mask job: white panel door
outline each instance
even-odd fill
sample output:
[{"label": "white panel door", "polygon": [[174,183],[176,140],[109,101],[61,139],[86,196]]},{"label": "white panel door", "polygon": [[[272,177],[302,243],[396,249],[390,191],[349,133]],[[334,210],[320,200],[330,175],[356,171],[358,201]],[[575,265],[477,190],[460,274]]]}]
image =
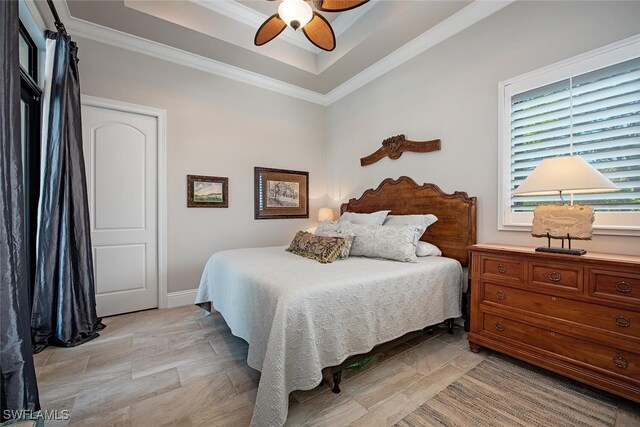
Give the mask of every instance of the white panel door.
[{"label": "white panel door", "polygon": [[97,310],[99,317],[158,307],[158,160],[158,125],[156,117],[108,108],[82,105],[83,142],[87,179],[96,289]]}]

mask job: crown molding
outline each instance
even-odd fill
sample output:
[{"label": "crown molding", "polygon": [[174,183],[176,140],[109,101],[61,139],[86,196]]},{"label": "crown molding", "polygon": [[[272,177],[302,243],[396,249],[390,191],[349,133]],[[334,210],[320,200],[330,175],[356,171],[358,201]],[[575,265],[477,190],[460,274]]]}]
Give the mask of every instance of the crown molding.
[{"label": "crown molding", "polygon": [[221,62],[172,47],[76,18],[71,17],[65,20],[66,29],[70,34],[150,56],[224,77],[313,103],[324,105],[324,96],[316,92],[306,89],[269,77]]},{"label": "crown molding", "polygon": [[[258,29],[269,16],[263,14],[249,7],[234,0],[189,0],[194,3],[219,14],[227,17],[240,23]],[[305,39],[299,37],[297,33],[285,30],[279,35],[279,39],[287,42],[299,48],[318,54],[322,51],[311,44]]]},{"label": "crown molding", "polygon": [[376,1],[370,1],[363,5],[351,10],[347,13],[341,13],[336,19],[331,22],[331,25],[334,31],[336,38],[340,36],[376,5]]},{"label": "crown molding", "polygon": [[499,1],[483,0],[477,0],[444,20],[398,49],[370,66],[325,95],[325,103],[329,105],[360,88],[427,50],[504,8],[517,0],[503,0]]},{"label": "crown molding", "polygon": [[323,106],[328,106],[445,40],[464,30],[472,25],[504,8],[517,0],[477,0],[356,75],[326,94],[323,94],[218,61],[106,27],[71,16],[65,0],[54,0],[60,15],[69,33],[78,36],[157,58],[217,75]]}]

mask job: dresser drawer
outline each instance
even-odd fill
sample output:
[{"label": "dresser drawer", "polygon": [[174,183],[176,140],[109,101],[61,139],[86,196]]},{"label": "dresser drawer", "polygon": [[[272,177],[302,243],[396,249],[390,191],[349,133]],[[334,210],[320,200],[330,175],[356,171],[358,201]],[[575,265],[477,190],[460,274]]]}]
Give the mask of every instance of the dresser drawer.
[{"label": "dresser drawer", "polygon": [[637,382],[640,381],[640,355],[593,343],[553,331],[540,328],[509,319],[484,313],[483,318],[483,334],[502,337],[557,354],[573,360],[617,374],[622,375]]},{"label": "dresser drawer", "polygon": [[524,279],[524,261],[514,258],[487,257],[483,256],[481,259],[481,277],[484,279],[490,279],[497,280],[520,283],[523,283]]},{"label": "dresser drawer", "polygon": [[484,300],[510,308],[516,308],[530,312],[548,316],[557,319],[567,320],[582,325],[590,326],[609,332],[614,332],[628,336],[640,338],[640,313],[612,307],[597,305],[590,303],[517,289],[490,283],[485,283]]},{"label": "dresser drawer", "polygon": [[533,262],[529,262],[529,282],[533,285],[556,289],[564,291],[577,291],[581,292],[583,288],[583,268],[579,267],[575,267],[568,265],[560,265],[551,263]]},{"label": "dresser drawer", "polygon": [[594,296],[611,300],[636,304],[640,304],[640,274],[617,272],[591,269],[590,272],[590,294]]}]

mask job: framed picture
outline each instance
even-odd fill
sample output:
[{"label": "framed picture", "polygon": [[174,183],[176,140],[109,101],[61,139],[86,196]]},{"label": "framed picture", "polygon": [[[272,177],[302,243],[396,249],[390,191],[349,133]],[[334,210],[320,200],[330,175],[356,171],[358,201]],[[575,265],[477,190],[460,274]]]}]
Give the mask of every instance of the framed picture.
[{"label": "framed picture", "polygon": [[309,218],[308,193],[308,172],[255,167],[255,185],[254,189],[255,197],[255,219],[300,218]]},{"label": "framed picture", "polygon": [[187,207],[228,208],[228,178],[224,177],[205,176],[193,175],[187,175]]}]

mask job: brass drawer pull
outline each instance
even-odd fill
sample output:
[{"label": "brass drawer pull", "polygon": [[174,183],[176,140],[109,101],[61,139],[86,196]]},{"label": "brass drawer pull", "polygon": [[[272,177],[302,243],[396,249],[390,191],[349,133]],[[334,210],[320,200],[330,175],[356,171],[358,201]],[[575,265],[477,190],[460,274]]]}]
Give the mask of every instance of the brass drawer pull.
[{"label": "brass drawer pull", "polygon": [[624,281],[619,281],[621,282],[616,283],[616,288],[619,292],[624,293],[630,293],[632,290],[632,285]]},{"label": "brass drawer pull", "polygon": [[499,301],[500,300],[505,300],[506,298],[506,294],[502,291],[498,291],[496,295]]},{"label": "brass drawer pull", "polygon": [[497,267],[497,271],[500,273],[505,273],[507,271],[507,267],[502,264],[499,264]]},{"label": "brass drawer pull", "polygon": [[553,282],[558,282],[562,279],[562,275],[559,273],[555,271],[554,271],[550,273],[548,277]]},{"label": "brass drawer pull", "polygon": [[614,356],[613,359],[613,364],[617,367],[622,369],[626,369],[629,365],[629,361],[621,356]]},{"label": "brass drawer pull", "polygon": [[496,330],[501,332],[505,330],[505,328],[503,324],[499,322],[496,322],[495,327]]},{"label": "brass drawer pull", "polygon": [[629,327],[631,326],[631,322],[630,319],[622,315],[618,316],[617,316],[614,321],[615,321],[616,325],[620,327]]}]

